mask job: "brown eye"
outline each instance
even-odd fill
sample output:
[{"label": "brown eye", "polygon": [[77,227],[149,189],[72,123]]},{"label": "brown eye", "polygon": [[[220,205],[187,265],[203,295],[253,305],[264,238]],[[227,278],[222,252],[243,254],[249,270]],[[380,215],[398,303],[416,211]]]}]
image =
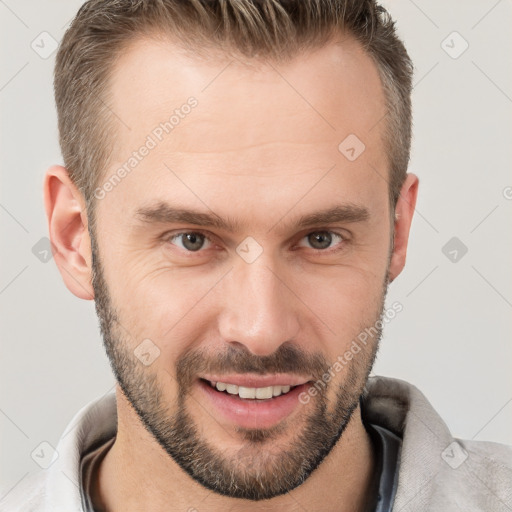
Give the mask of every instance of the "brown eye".
[{"label": "brown eye", "polygon": [[178,243],[174,244],[190,252],[196,252],[203,248],[204,248],[205,241],[209,241],[207,237],[201,233],[197,232],[183,232],[181,233],[175,234],[168,240],[172,243],[177,240],[177,242],[181,240],[181,244]]},{"label": "brown eye", "polygon": [[345,239],[340,235],[336,233],[329,231],[317,231],[308,234],[303,238],[307,240],[310,247],[316,250],[323,251],[333,248],[331,244],[339,240],[338,246]]}]

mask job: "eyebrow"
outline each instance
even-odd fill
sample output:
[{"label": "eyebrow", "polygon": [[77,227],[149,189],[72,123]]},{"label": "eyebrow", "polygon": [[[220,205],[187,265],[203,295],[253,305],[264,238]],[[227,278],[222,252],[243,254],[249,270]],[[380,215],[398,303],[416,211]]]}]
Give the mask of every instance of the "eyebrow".
[{"label": "eyebrow", "polygon": [[[204,227],[212,227],[229,232],[242,232],[242,226],[239,221],[232,219],[224,219],[213,212],[206,213],[194,210],[178,208],[162,201],[152,206],[140,207],[135,214],[136,219],[145,224],[160,223],[170,224],[175,223],[186,223]],[[286,226],[292,225],[298,228],[305,228],[317,225],[339,222],[347,223],[364,222],[370,218],[369,210],[364,206],[351,203],[346,203],[300,216],[295,222],[287,222]],[[276,221],[273,227],[281,222],[282,219]]]}]

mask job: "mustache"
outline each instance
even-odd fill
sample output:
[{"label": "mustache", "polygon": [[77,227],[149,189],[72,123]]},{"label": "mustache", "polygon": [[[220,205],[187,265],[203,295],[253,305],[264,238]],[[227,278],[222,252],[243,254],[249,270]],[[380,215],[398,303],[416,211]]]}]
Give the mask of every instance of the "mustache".
[{"label": "mustache", "polygon": [[259,356],[252,354],[245,346],[236,347],[229,345],[224,352],[212,354],[204,350],[189,351],[179,359],[176,365],[176,377],[179,385],[184,389],[188,389],[197,378],[197,374],[222,374],[233,373],[242,374],[249,373],[261,375],[281,373],[291,373],[302,376],[313,376],[315,380],[321,377],[329,367],[328,362],[322,354],[317,353],[309,354],[298,347],[289,343],[283,343],[275,353],[265,356]]}]

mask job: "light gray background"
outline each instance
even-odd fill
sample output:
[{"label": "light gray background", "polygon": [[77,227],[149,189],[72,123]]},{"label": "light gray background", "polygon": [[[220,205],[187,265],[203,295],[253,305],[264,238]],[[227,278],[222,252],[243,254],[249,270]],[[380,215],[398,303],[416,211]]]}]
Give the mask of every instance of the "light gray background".
[{"label": "light gray background", "polygon": [[[423,391],[457,437],[488,440],[512,444],[512,343],[512,230],[511,119],[512,105],[511,33],[512,1],[389,0],[384,3],[395,19],[416,67],[414,95],[414,139],[410,171],[420,176],[420,193],[412,229],[406,268],[390,289],[387,302],[400,301],[405,309],[387,326],[374,373],[406,379]],[[79,300],[66,289],[53,260],[43,264],[31,250],[47,232],[42,196],[42,178],[48,165],[62,163],[57,140],[56,114],[53,105],[52,76],[55,53],[43,60],[31,47],[32,40],[45,52],[51,47],[46,31],[58,42],[81,1],[0,0],[1,65],[0,78],[1,132],[1,179],[0,220],[1,224],[0,309],[2,315],[0,373],[0,497],[30,473],[39,470],[30,453],[44,441],[56,446],[65,426],[82,406],[112,389],[114,382],[101,342],[93,303]],[[457,237],[469,250],[454,263],[441,250],[452,237]],[[463,41],[451,32],[458,31],[470,47],[456,59],[447,54],[441,45],[454,55],[462,48]]]}]

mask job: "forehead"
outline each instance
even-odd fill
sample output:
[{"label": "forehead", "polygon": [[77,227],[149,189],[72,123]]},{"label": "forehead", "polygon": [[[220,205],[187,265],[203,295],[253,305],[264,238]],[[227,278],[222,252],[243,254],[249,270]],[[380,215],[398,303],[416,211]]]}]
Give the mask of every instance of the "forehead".
[{"label": "forehead", "polygon": [[[245,199],[259,193],[270,206],[268,191],[274,189],[273,197],[280,200],[288,189],[296,195],[301,190],[294,188],[301,179],[308,187],[335,165],[339,172],[330,173],[324,184],[332,189],[345,183],[346,189],[355,188],[371,190],[371,184],[382,180],[374,171],[386,176],[387,161],[381,134],[383,123],[378,124],[385,114],[385,101],[377,69],[372,60],[350,36],[342,36],[337,40],[317,50],[302,53],[285,65],[262,60],[247,63],[240,59],[218,55],[210,60],[185,55],[171,40],[145,38],[133,41],[118,60],[109,83],[114,145],[108,174],[125,164],[133,153],[151,138],[155,145],[135,166],[129,177],[116,190],[117,196],[122,190],[130,202],[141,204],[157,193],[167,191],[172,197],[173,181],[182,177],[200,197],[232,195],[242,198],[237,204],[243,207]],[[355,135],[364,145],[364,153],[355,161],[350,161],[339,149],[340,143]],[[196,102],[194,108],[184,108],[191,98]]]},{"label": "forehead", "polygon": [[[211,60],[193,58],[169,40],[144,38],[134,40],[123,52],[113,72],[110,85],[112,96],[112,113],[120,118],[116,126],[126,142],[143,130],[148,134],[155,125],[169,118],[171,113],[193,95],[199,102],[190,121],[182,123],[172,138],[178,144],[190,134],[186,127],[193,123],[194,136],[188,140],[187,148],[205,150],[231,149],[257,137],[263,141],[262,132],[266,133],[268,141],[291,138],[282,130],[289,129],[295,143],[323,140],[327,133],[336,140],[348,130],[362,135],[370,130],[385,112],[383,93],[375,63],[351,36],[346,35],[322,48],[302,53],[286,64],[277,64],[266,60],[250,61],[228,57],[217,51]],[[305,123],[302,130],[297,128],[297,122]],[[221,135],[227,136],[220,147]]]}]

